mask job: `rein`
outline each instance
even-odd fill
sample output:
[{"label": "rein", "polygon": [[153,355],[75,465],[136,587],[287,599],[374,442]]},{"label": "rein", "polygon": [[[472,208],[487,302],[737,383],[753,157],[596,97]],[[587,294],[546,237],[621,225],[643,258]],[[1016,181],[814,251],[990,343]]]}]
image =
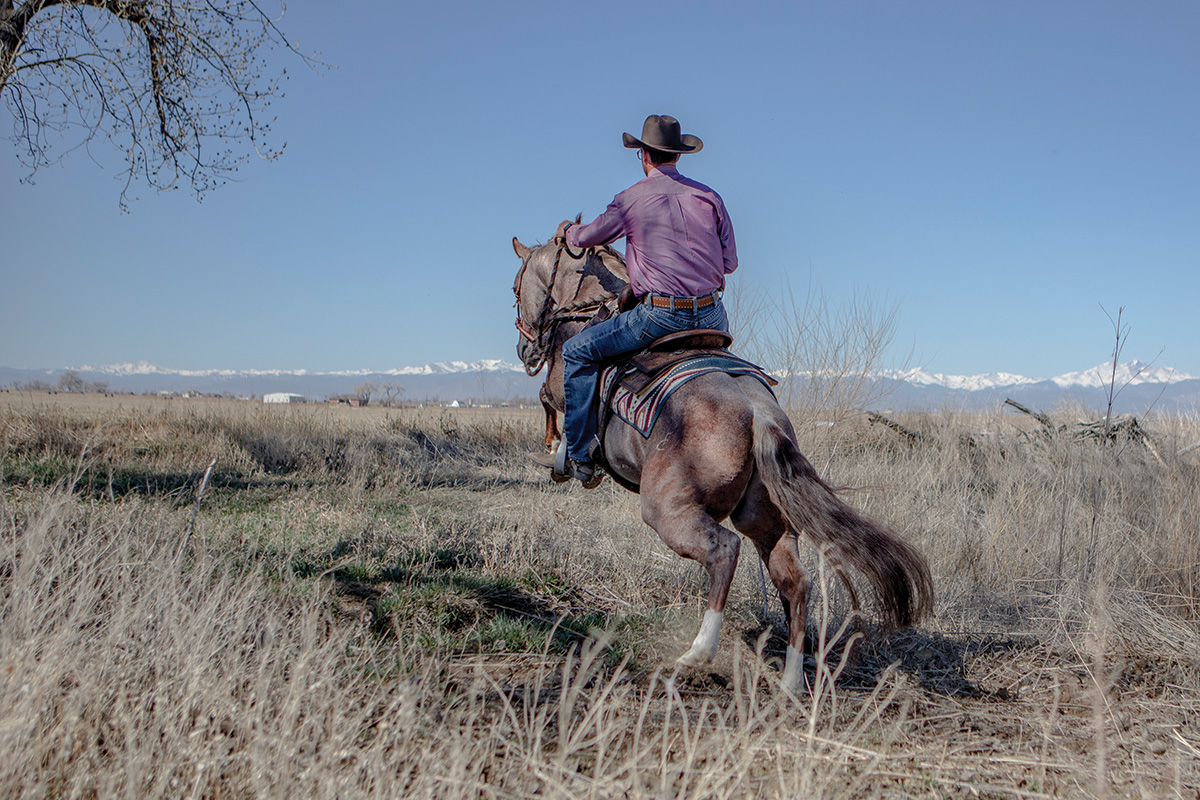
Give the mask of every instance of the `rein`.
[{"label": "rein", "polygon": [[517,311],[516,328],[523,337],[537,346],[536,360],[532,365],[525,364],[526,373],[532,377],[540,371],[547,361],[547,341],[551,340],[558,325],[564,322],[590,319],[604,303],[616,296],[610,293],[602,299],[587,301],[577,301],[569,305],[555,308],[553,294],[559,271],[561,259],[564,252],[573,260],[585,260],[589,253],[595,253],[595,248],[586,248],[577,255],[570,251],[564,239],[558,246],[546,290],[546,295],[537,320],[532,325],[522,318],[520,303],[524,277],[530,258],[523,262],[514,289]]}]

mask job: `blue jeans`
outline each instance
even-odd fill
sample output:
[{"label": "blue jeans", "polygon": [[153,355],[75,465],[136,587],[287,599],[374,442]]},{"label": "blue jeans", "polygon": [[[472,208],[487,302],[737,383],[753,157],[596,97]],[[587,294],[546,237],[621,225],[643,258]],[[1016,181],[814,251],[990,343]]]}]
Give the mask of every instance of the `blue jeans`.
[{"label": "blue jeans", "polygon": [[566,405],[564,427],[568,457],[575,462],[590,462],[589,447],[597,434],[598,387],[600,371],[604,363],[620,356],[638,351],[657,338],[676,332],[701,328],[712,328],[728,332],[728,321],[722,304],[719,299],[715,304],[698,310],[676,310],[655,308],[644,302],[601,323],[585,329],[568,340],[563,348],[565,393]]}]

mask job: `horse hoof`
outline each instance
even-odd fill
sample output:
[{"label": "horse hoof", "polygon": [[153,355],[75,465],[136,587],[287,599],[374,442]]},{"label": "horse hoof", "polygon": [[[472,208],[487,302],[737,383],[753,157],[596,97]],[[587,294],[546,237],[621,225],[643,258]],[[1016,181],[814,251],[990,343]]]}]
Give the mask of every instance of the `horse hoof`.
[{"label": "horse hoof", "polygon": [[807,692],[807,688],[803,680],[798,679],[790,682],[786,681],[782,683],[783,687],[789,692],[795,695],[805,695]]},{"label": "horse hoof", "polygon": [[695,667],[700,667],[706,665],[712,661],[712,656],[702,651],[689,650],[689,651],[677,659],[676,663],[682,666]]},{"label": "horse hoof", "polygon": [[781,682],[784,688],[795,694],[799,694],[803,692],[805,688],[803,673],[798,671],[794,674],[789,674],[786,670],[781,678]]},{"label": "horse hoof", "polygon": [[801,693],[805,687],[803,664],[803,657],[801,653],[789,644],[787,649],[785,667],[781,676],[781,682],[786,689],[797,694]]}]

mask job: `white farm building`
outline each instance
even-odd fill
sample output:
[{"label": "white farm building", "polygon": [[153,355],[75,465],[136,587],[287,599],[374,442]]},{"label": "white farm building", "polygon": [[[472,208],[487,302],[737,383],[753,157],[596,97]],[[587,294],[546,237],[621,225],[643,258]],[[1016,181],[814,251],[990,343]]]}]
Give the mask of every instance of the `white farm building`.
[{"label": "white farm building", "polygon": [[263,395],[263,402],[267,404],[297,404],[304,403],[308,400],[305,396],[291,393],[271,393]]}]

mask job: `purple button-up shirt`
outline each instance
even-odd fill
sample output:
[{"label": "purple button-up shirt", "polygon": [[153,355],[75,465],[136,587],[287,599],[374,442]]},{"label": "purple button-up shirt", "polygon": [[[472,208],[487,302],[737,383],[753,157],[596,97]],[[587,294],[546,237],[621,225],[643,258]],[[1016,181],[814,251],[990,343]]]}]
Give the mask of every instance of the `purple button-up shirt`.
[{"label": "purple button-up shirt", "polygon": [[734,271],[738,264],[732,225],[720,195],[707,186],[681,175],[673,164],[664,164],[651,170],[648,176],[616,196],[604,213],[587,225],[572,225],[567,232],[567,243],[576,248],[608,244],[622,237],[626,238],[626,263],[634,293],[639,297],[651,293],[679,296],[700,296],[725,287],[725,275]]}]

